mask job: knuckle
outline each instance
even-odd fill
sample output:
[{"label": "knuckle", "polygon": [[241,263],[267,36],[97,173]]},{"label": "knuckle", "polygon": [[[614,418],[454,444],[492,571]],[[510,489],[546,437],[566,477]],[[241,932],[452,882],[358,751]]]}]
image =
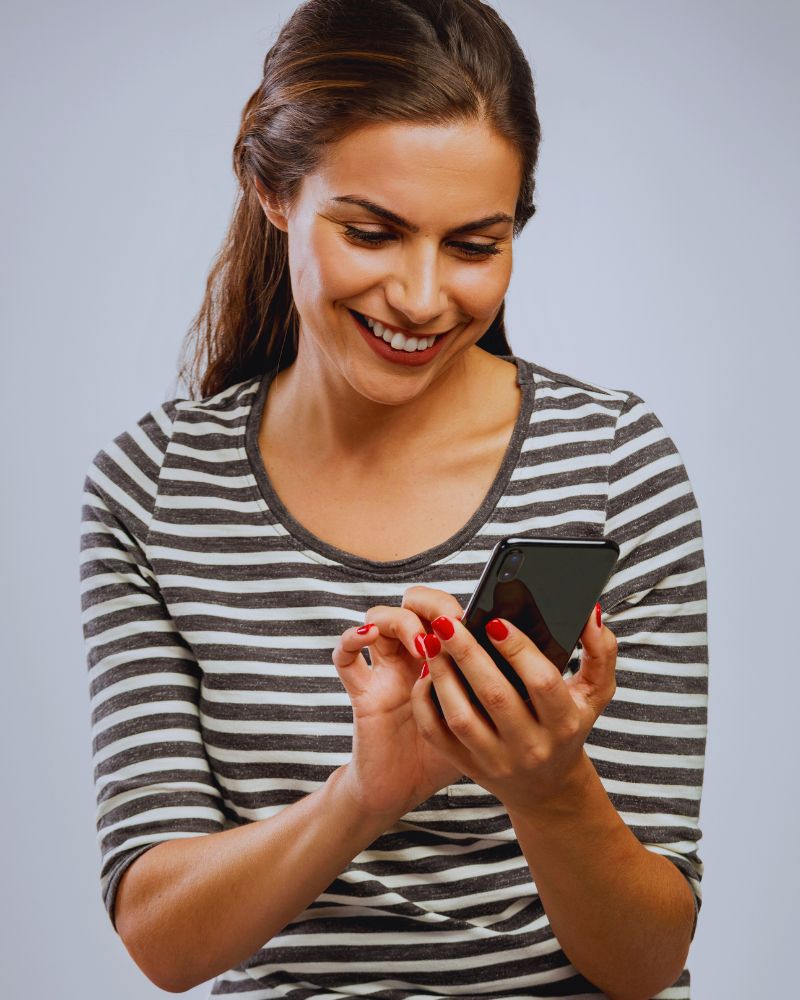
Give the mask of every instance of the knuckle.
[{"label": "knuckle", "polygon": [[399,621],[406,625],[411,629],[418,631],[422,625],[422,622],[418,614],[414,611],[410,609],[398,609],[396,613]]},{"label": "knuckle", "polygon": [[426,597],[429,590],[432,589],[419,584],[415,584],[406,588],[403,593],[401,604],[402,607],[406,607]]},{"label": "knuckle", "polygon": [[463,615],[464,609],[458,601],[453,595],[446,594],[445,613],[452,617],[459,617]]},{"label": "knuckle", "polygon": [[418,732],[426,742],[431,743],[435,741],[436,731],[429,723],[425,722],[417,723]]},{"label": "knuckle", "polygon": [[529,768],[536,768],[547,763],[549,756],[549,749],[542,741],[534,744],[529,745],[524,755],[525,762]]},{"label": "knuckle", "polygon": [[556,672],[547,671],[549,672],[538,672],[534,674],[531,683],[535,690],[541,694],[546,696],[555,692],[559,687],[562,682],[561,675]]},{"label": "knuckle", "polygon": [[447,720],[448,728],[457,736],[468,736],[472,730],[472,722],[469,716],[462,712],[454,712]]},{"label": "knuckle", "polygon": [[481,700],[486,708],[490,710],[495,709],[501,710],[508,706],[509,700],[508,691],[502,686],[498,684],[492,684],[485,689],[481,694]]},{"label": "knuckle", "polygon": [[561,735],[566,739],[571,741],[578,737],[581,731],[581,727],[580,720],[571,716],[563,722],[560,728]]},{"label": "knuckle", "polygon": [[502,780],[507,781],[513,781],[517,773],[517,768],[509,763],[508,765],[503,768],[502,773]]},{"label": "knuckle", "polygon": [[503,655],[508,659],[519,657],[522,654],[532,645],[532,640],[527,640],[520,634],[513,634],[503,645]]},{"label": "knuckle", "polygon": [[457,616],[463,613],[463,609],[459,603],[453,595],[439,588],[430,587],[422,584],[416,584],[405,588],[401,602],[401,608],[412,608],[431,620],[442,614]]},{"label": "knuckle", "polygon": [[515,776],[515,768],[507,761],[504,759],[499,761],[495,761],[490,765],[489,769],[492,776],[495,780],[500,782],[513,781]]},{"label": "knuckle", "polygon": [[[464,664],[469,668],[474,665],[476,671],[486,662],[483,658],[483,651],[476,644],[463,641],[459,637],[458,639],[450,640],[447,651],[451,658],[458,664]],[[460,635],[457,631],[456,635]]]},{"label": "knuckle", "polygon": [[388,605],[375,605],[366,612],[365,621],[372,621],[384,636],[400,638],[402,633],[408,632],[412,637],[420,631],[421,623],[416,614],[410,610]]}]

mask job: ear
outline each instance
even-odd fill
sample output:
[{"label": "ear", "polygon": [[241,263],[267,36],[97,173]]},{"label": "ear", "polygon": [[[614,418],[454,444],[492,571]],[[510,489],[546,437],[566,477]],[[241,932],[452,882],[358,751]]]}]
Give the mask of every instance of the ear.
[{"label": "ear", "polygon": [[273,193],[265,188],[259,178],[255,177],[254,183],[258,198],[266,216],[273,225],[284,231],[288,231],[288,223],[287,216],[278,200]]}]

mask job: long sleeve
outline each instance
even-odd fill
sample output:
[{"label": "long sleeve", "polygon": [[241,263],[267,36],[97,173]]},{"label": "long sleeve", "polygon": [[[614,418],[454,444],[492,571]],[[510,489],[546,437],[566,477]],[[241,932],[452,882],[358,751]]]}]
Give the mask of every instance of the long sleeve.
[{"label": "long sleeve", "polygon": [[177,629],[165,605],[146,553],[146,542],[176,400],[145,415],[130,432],[123,433],[94,457],[85,480],[81,521],[80,564],[82,620],[89,677],[97,833],[101,856],[101,894],[116,931],[114,905],[119,881],[130,864],[153,845],[169,839],[205,834],[224,829],[225,817],[221,793],[208,764],[201,733],[199,709],[200,670],[190,648]]},{"label": "long sleeve", "polygon": [[617,692],[589,735],[586,746],[613,804],[643,846],[668,858],[685,876],[695,895],[695,929],[701,902],[702,863],[697,852],[707,721],[708,660],[706,575],[700,514],[680,453],[655,414],[641,398],[632,392],[619,413],[610,461],[605,535],[620,544],[620,558],[601,598],[605,622],[618,638]]}]

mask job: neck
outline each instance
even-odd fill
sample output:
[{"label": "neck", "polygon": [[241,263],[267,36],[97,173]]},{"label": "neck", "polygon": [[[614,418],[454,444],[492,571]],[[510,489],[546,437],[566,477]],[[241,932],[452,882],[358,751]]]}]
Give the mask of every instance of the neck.
[{"label": "neck", "polygon": [[[322,463],[333,460],[352,469],[396,468],[404,456],[426,454],[433,458],[436,442],[445,443],[466,436],[486,402],[489,377],[499,363],[493,356],[473,345],[430,381],[416,371],[412,378],[387,378],[381,374],[370,380],[355,372],[358,388],[354,388],[345,371],[332,365],[325,354],[301,347],[292,366],[278,373],[269,386],[261,428],[270,427],[270,440],[288,442],[307,459]],[[380,401],[370,397],[371,384],[376,395],[380,392]]]}]

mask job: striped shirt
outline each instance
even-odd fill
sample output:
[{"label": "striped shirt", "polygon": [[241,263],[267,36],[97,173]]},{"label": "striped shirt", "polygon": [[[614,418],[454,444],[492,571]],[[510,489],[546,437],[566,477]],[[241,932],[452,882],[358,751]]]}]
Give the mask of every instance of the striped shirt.
[{"label": "striped shirt", "polygon": [[[82,501],[81,600],[89,678],[101,893],[114,928],[114,897],[122,874],[137,857],[161,841],[209,834],[272,816],[318,787],[352,755],[352,707],[330,657],[338,637],[377,603],[400,605],[405,588],[418,583],[450,592],[465,606],[493,547],[502,536],[610,537],[620,545],[620,558],[600,598],[605,622],[617,637],[616,692],[584,744],[615,809],[646,849],[668,858],[688,880],[699,912],[703,866],[697,852],[707,717],[707,595],[701,524],[696,501],[679,451],[650,407],[634,392],[602,388],[507,354],[517,369],[521,408],[501,466],[484,500],[465,525],[443,543],[411,557],[377,562],[334,548],[296,521],[273,489],[259,451],[258,429],[273,370],[201,400],[174,398],[150,411],[96,454],[88,469]],[[504,807],[465,776],[414,808],[358,855],[315,901],[246,961],[215,979],[211,992],[296,1000],[369,994],[386,998],[468,996],[577,998],[601,993],[568,960],[554,935]],[[689,998],[687,969],[659,998]],[[579,649],[566,670],[578,670]]]}]

